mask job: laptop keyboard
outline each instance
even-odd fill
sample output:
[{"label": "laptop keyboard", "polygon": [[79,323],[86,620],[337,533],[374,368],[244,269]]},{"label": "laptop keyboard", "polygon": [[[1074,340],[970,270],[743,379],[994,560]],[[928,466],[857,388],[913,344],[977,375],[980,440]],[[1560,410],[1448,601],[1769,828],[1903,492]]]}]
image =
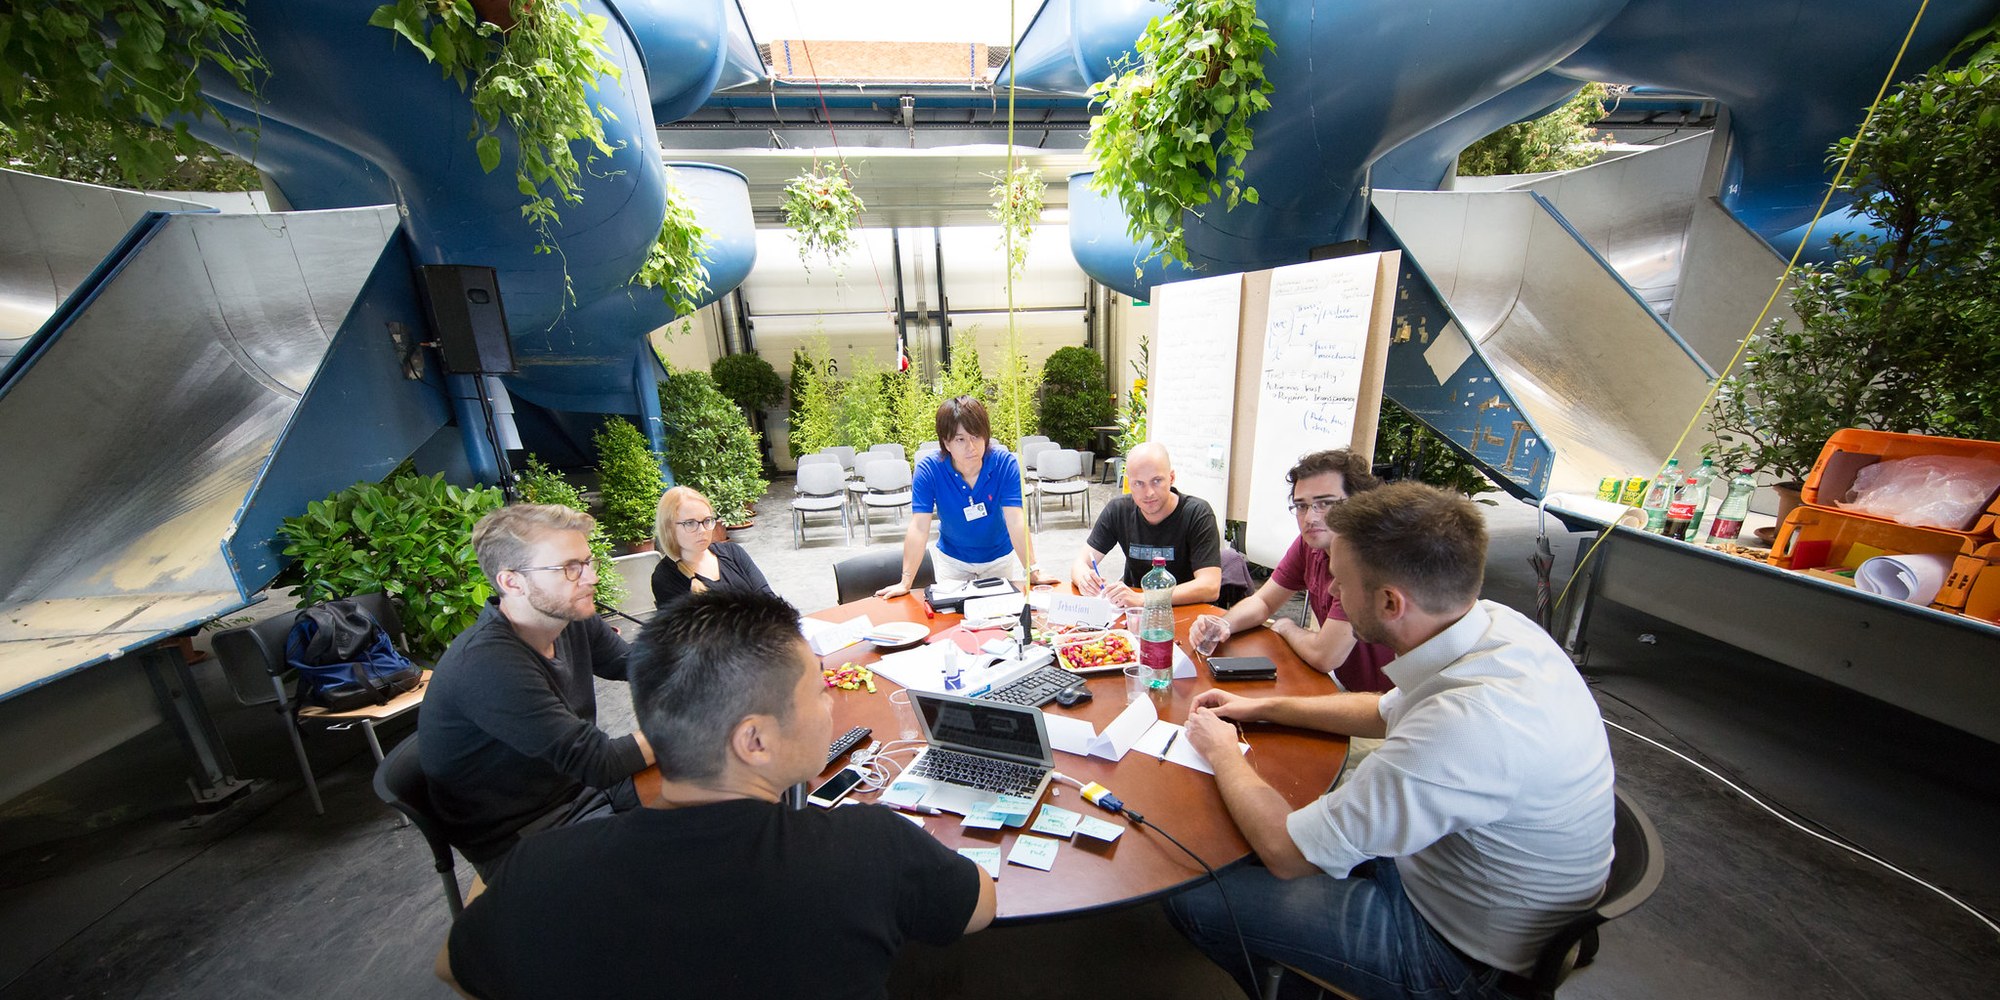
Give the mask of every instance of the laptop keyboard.
[{"label": "laptop keyboard", "polygon": [[1058,692],[1078,682],[1080,678],[1075,673],[1050,665],[1041,668],[1002,687],[977,696],[983,699],[1032,707],[1038,707],[1054,699]]},{"label": "laptop keyboard", "polygon": [[916,763],[911,772],[917,776],[962,785],[996,793],[1029,796],[1035,793],[1048,769],[1043,766],[1026,764],[973,755],[932,747]]}]

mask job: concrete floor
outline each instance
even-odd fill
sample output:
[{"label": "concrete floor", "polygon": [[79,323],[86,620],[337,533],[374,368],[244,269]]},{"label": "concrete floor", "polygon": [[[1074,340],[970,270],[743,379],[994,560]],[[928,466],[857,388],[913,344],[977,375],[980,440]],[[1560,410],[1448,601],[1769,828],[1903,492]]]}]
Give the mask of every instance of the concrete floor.
[{"label": "concrete floor", "polygon": [[[395,825],[368,787],[373,762],[352,733],[308,736],[328,812],[313,816],[281,731],[266,709],[235,707],[210,665],[195,668],[241,774],[258,788],[213,816],[190,808],[174,739],[157,729],[0,807],[0,997],[446,997],[428,969],[449,920],[419,837]],[[2000,961],[2000,936],[1930,892],[1786,826],[1687,764],[1616,729],[1611,741],[1621,780],[1658,824],[1669,856],[1666,883],[1642,910],[1605,928],[1603,954],[1562,991],[1571,998],[1686,997],[1986,996]],[[1880,854],[1990,912],[2000,911],[2000,867],[1991,863],[1990,832],[2000,821],[2000,749],[1628,610],[1604,608],[1593,618],[1590,662],[1583,667],[1607,718],[1692,756],[1773,800],[1781,812]],[[891,986],[894,997],[1231,997],[1229,982],[1160,923],[1156,908],[1139,907],[1091,919],[992,930],[947,949],[912,948]],[[793,550],[783,481],[761,505],[757,527],[738,534],[781,593],[808,610],[832,603],[831,562],[866,548],[820,526],[805,549]],[[1486,595],[1531,610],[1533,509],[1507,500],[1487,511],[1494,532]],[[1083,526],[1052,516],[1037,537],[1043,565],[1063,571],[1083,540]],[[599,689],[607,729],[632,725],[621,684]],[[1572,566],[1574,542],[1556,537],[1557,567]]]}]

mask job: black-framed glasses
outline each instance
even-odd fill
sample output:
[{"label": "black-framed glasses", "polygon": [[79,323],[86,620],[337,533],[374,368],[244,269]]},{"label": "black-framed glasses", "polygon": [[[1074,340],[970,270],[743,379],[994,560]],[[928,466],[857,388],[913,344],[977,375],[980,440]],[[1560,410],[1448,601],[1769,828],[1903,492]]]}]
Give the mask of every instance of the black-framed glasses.
[{"label": "black-framed glasses", "polygon": [[1323,516],[1334,508],[1345,502],[1346,498],[1326,497],[1322,496],[1306,500],[1295,500],[1287,503],[1287,510],[1297,516],[1303,516],[1309,511]]},{"label": "black-framed glasses", "polygon": [[517,567],[514,572],[560,571],[568,582],[575,582],[581,579],[586,571],[595,569],[592,561],[574,560],[559,565],[527,567]]},{"label": "black-framed glasses", "polygon": [[686,519],[672,522],[678,527],[684,530],[711,530],[720,523],[720,519],[712,516],[704,519]]}]

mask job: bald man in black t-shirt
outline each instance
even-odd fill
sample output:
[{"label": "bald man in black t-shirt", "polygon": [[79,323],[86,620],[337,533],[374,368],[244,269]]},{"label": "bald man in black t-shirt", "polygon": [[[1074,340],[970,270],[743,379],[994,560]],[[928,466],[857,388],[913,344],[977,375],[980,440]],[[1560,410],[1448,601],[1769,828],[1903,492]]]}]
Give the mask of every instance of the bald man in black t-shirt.
[{"label": "bald man in black t-shirt", "polygon": [[[1072,581],[1078,593],[1104,597],[1119,606],[1136,606],[1142,599],[1138,587],[1156,557],[1164,558],[1177,583],[1172,596],[1175,604],[1215,602],[1221,589],[1220,533],[1211,507],[1199,497],[1185,496],[1173,488],[1175,475],[1166,449],[1155,442],[1135,447],[1125,462],[1130,493],[1110,501],[1101,512],[1072,570]],[[1105,581],[1097,572],[1097,562],[1114,547],[1123,548],[1126,560],[1122,581]]]}]

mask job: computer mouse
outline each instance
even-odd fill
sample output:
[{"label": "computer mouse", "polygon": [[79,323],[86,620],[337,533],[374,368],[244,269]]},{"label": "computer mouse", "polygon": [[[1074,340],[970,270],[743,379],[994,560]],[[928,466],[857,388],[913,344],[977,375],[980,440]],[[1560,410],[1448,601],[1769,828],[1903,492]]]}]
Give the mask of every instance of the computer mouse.
[{"label": "computer mouse", "polygon": [[1093,696],[1088,687],[1081,683],[1077,683],[1058,691],[1054,699],[1058,705],[1065,707],[1071,707],[1090,700]]}]

